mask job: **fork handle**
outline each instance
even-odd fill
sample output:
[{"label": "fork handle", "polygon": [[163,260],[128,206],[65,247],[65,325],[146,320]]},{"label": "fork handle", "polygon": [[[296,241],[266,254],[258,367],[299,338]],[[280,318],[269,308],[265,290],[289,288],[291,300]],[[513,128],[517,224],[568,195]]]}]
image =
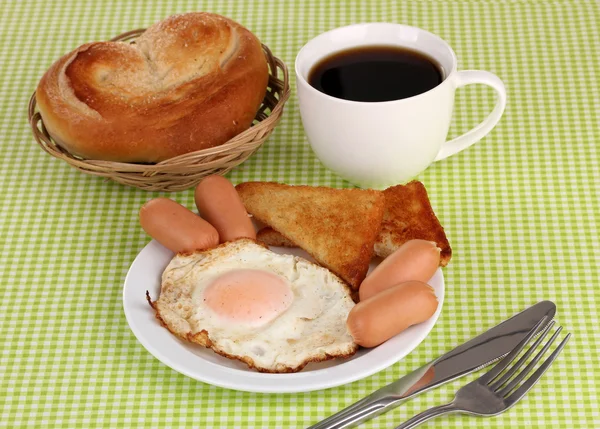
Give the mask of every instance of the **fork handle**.
[{"label": "fork handle", "polygon": [[410,429],[415,427],[431,419],[442,415],[451,413],[460,412],[460,409],[455,406],[454,403],[451,403],[434,407],[433,407],[415,416],[396,427],[395,429]]}]

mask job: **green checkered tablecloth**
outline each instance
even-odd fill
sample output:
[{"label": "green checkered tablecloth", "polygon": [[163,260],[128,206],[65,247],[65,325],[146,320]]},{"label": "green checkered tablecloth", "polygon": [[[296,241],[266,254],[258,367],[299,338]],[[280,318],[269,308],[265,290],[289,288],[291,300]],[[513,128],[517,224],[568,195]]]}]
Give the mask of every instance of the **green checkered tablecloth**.
[{"label": "green checkered tablecloth", "polygon": [[[600,76],[600,4],[596,1],[444,1],[390,0],[369,2],[275,1],[17,1],[0,0],[0,428],[185,427],[302,428],[325,417],[541,299],[556,301],[559,321],[575,336],[545,377],[517,407],[491,420],[456,415],[440,419],[427,427],[600,428],[599,395],[599,292]],[[454,248],[454,258],[444,272],[448,291],[440,319],[426,340],[408,357],[375,375],[339,388],[300,394],[253,394],[222,389],[186,378],[153,358],[138,342],[126,324],[121,298],[124,278],[135,256],[149,240],[136,221],[140,204],[158,195],[88,176],[47,155],[34,142],[27,121],[27,101],[46,68],[61,55],[87,41],[104,40],[130,29],[143,27],[174,13],[201,10],[223,13],[250,28],[292,69],[295,55],[305,41],[328,29],[355,22],[386,21],[419,26],[440,35],[454,47],[461,69],[491,70],[506,82],[509,102],[503,119],[491,134],[468,150],[434,165],[418,177],[427,187],[433,205]],[[303,132],[294,89],[279,127],[258,153],[227,176],[233,181],[274,180],[294,184],[350,186],[322,167],[309,148]],[[473,86],[458,91],[451,137],[477,123],[493,107],[494,93],[485,87]],[[425,394],[363,426],[367,428],[389,428],[426,408],[450,400],[456,389],[472,376]],[[168,195],[193,208],[192,190]]]}]

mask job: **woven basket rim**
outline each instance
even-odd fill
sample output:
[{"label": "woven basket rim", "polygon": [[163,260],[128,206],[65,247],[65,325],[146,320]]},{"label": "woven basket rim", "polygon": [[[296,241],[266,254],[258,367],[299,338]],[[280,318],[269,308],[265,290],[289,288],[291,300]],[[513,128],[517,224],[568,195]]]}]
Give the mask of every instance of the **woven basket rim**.
[{"label": "woven basket rim", "polygon": [[[30,97],[28,109],[28,120],[36,141],[44,151],[57,158],[61,159],[75,167],[89,171],[94,169],[94,174],[100,174],[105,172],[107,177],[111,176],[108,170],[125,174],[139,172],[149,175],[162,171],[164,167],[180,165],[185,165],[190,158],[211,156],[220,154],[238,148],[246,142],[252,142],[251,135],[256,133],[257,128],[268,128],[278,122],[285,104],[291,94],[291,89],[289,83],[289,73],[287,67],[283,61],[274,56],[267,45],[261,44],[269,66],[269,81],[268,88],[273,89],[274,84],[281,89],[277,93],[279,97],[271,96],[277,101],[266,117],[251,126],[222,144],[217,146],[183,154],[155,163],[138,163],[89,159],[76,156],[55,142],[47,131],[40,113],[36,109],[36,90]],[[109,41],[130,41],[144,32],[144,27],[126,32],[114,37]],[[277,69],[281,70],[283,79],[279,79]],[[269,97],[273,92],[266,91],[265,98]]]}]

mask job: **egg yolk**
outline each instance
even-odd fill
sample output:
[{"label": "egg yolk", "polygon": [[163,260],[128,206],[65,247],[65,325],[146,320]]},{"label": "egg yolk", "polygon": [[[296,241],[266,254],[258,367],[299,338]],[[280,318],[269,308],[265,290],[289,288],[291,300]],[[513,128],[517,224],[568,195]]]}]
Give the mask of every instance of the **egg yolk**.
[{"label": "egg yolk", "polygon": [[230,321],[255,326],[263,325],[274,319],[291,305],[293,298],[293,293],[287,281],[276,274],[261,270],[244,269],[228,272],[219,276],[206,287],[203,296],[204,301],[207,306],[221,317]]}]

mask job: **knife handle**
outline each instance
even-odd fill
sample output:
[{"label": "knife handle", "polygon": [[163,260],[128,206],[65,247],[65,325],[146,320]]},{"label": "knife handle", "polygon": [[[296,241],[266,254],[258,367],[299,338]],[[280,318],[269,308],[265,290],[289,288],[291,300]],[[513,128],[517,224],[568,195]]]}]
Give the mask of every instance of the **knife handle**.
[{"label": "knife handle", "polygon": [[372,397],[379,391],[377,391],[348,407],[306,429],[339,429],[355,427],[363,422],[375,417],[400,404],[403,400],[393,400],[393,398],[378,398]]},{"label": "knife handle", "polygon": [[432,368],[434,361],[406,375],[395,382],[381,388],[361,400],[306,429],[341,429],[354,427],[364,422],[388,411],[398,406],[402,403],[425,390],[421,388],[428,385],[431,378]]}]

